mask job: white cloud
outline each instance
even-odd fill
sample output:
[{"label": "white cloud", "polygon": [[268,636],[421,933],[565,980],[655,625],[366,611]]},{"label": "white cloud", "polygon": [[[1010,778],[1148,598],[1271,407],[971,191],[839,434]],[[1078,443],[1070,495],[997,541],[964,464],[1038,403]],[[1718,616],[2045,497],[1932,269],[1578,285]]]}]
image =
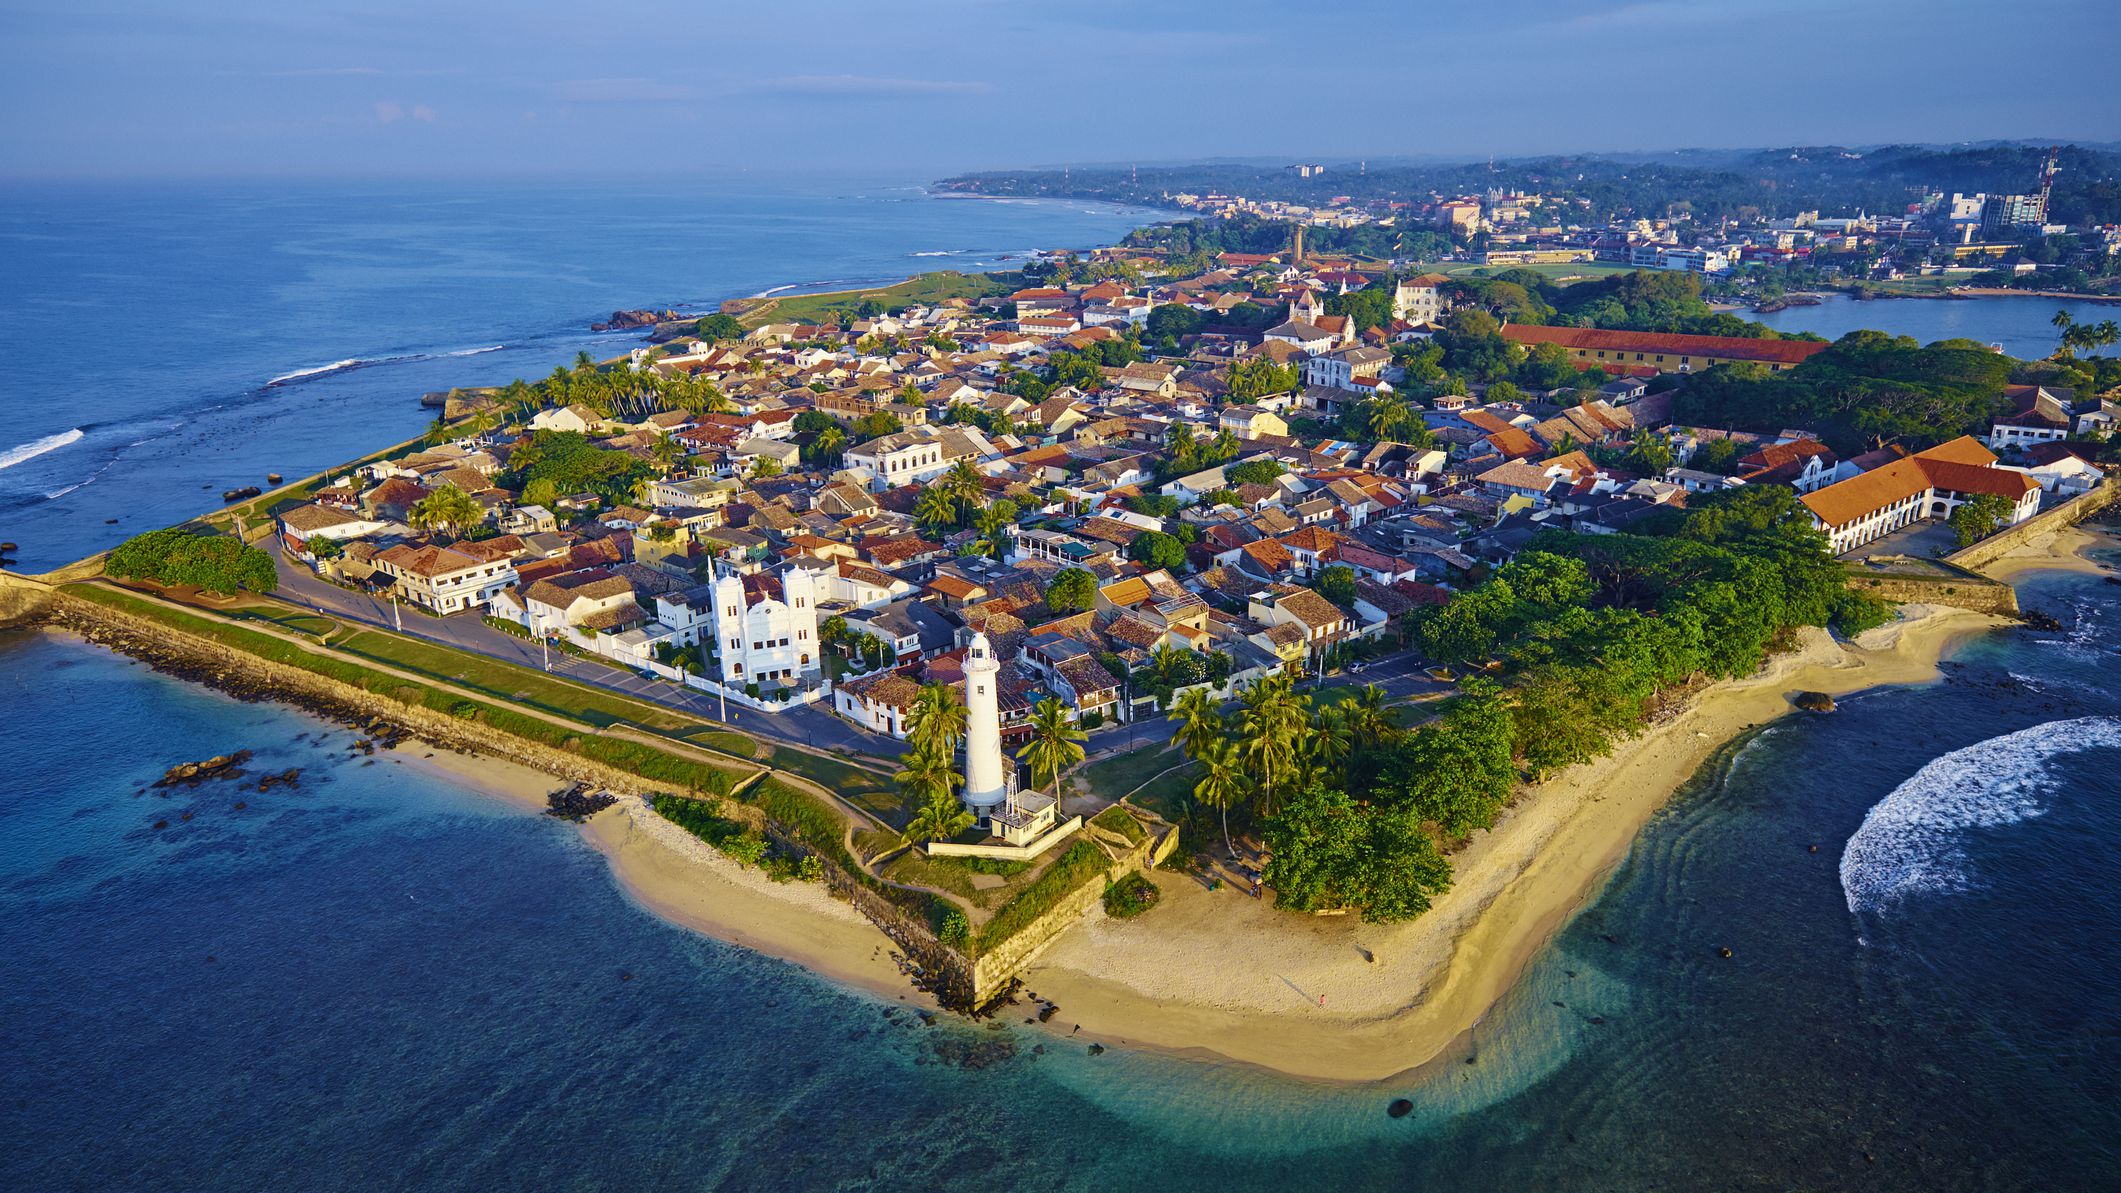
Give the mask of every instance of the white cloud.
[{"label": "white cloud", "polygon": [[388,101],[379,101],[372,106],[378,121],[384,124],[390,124],[403,119],[407,113],[401,104]]},{"label": "white cloud", "polygon": [[903,96],[980,94],[992,91],[992,85],[982,81],[892,78],[839,74],[835,75],[801,75],[762,80],[748,86],[747,90],[774,94],[828,96]]},{"label": "white cloud", "polygon": [[673,102],[698,98],[697,89],[688,85],[666,83],[643,78],[601,78],[566,81],[556,84],[553,90],[554,97],[562,102],[581,103],[616,103]]}]

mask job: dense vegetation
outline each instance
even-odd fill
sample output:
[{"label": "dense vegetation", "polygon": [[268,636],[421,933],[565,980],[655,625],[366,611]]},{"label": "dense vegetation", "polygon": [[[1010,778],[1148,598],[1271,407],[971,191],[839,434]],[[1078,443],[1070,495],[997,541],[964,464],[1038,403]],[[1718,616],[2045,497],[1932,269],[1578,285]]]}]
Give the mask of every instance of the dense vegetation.
[{"label": "dense vegetation", "polygon": [[[1692,150],[1646,155],[1563,155],[1491,162],[1437,163],[1342,163],[1308,179],[1277,165],[1231,163],[1128,167],[1071,167],[1069,171],[995,172],[947,179],[944,188],[999,195],[1058,194],[1160,204],[1172,193],[1223,193],[1316,205],[1345,194],[1356,200],[1425,200],[1434,195],[1479,194],[1494,188],[1545,193],[1565,201],[1569,219],[1581,223],[1625,216],[1690,215],[1697,220],[1789,216],[1807,210],[1895,210],[1928,191],[2023,193],[2034,188],[2046,145],[2005,144],[1967,147],[1885,146],[1859,152],[1832,145],[1746,150]],[[2121,223],[2121,157],[2107,150],[2064,146],[2051,214],[2064,223]],[[1359,227],[1351,233],[1392,231]],[[1318,251],[1341,251],[1322,242]]]},{"label": "dense vegetation", "polygon": [[231,537],[200,535],[181,529],[163,529],[136,535],[117,546],[105,557],[104,574],[115,577],[145,580],[167,585],[190,585],[211,593],[227,596],[241,589],[268,594],[277,587],[277,576],[270,554]]},{"label": "dense vegetation", "polygon": [[1792,426],[1814,428],[1835,451],[1850,454],[1889,440],[1927,446],[1964,434],[1985,433],[1990,420],[2005,410],[2003,391],[2018,363],[1970,340],[1948,340],[1925,347],[1908,337],[1894,337],[1874,330],[1851,332],[1795,369],[1772,373],[1757,365],[1720,365],[1689,378],[1675,398],[1674,419],[1681,424],[1769,432]]},{"label": "dense vegetation", "polygon": [[1413,635],[1425,652],[1453,667],[1495,665],[1496,677],[1468,678],[1435,719],[1411,729],[1399,728],[1375,687],[1336,707],[1321,708],[1274,676],[1243,691],[1237,716],[1226,723],[1211,698],[1188,692],[1172,708],[1179,742],[1201,768],[1194,799],[1223,815],[1241,808],[1260,829],[1274,857],[1265,874],[1280,906],[1296,910],[1349,907],[1376,921],[1417,916],[1450,880],[1442,846],[1492,822],[1521,780],[1604,755],[1617,740],[1639,730],[1671,694],[1696,681],[1750,675],[1780,638],[1796,627],[1829,625],[1854,633],[1882,622],[1886,607],[1851,590],[1791,490],[1761,485],[1707,495],[1648,534],[1589,536],[1549,531],[1488,580],[1418,618]]},{"label": "dense vegetation", "polygon": [[546,504],[559,497],[586,491],[614,504],[631,500],[636,483],[652,474],[651,467],[628,453],[597,447],[581,432],[537,431],[511,454],[503,484],[520,489],[527,504]]}]

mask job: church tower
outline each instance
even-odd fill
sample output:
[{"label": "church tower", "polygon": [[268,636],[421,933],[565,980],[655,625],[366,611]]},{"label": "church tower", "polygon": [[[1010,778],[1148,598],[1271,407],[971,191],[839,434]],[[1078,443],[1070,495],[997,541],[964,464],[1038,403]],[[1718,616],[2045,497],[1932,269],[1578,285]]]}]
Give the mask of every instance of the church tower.
[{"label": "church tower", "polygon": [[714,604],[715,622],[720,660],[721,682],[741,686],[748,678],[744,673],[746,621],[747,607],[743,581],[734,569],[723,571],[716,568],[710,556],[710,572]]},{"label": "church tower", "polygon": [[999,663],[985,634],[976,632],[967,651],[964,667],[964,698],[967,712],[965,738],[965,785],[962,797],[965,807],[983,822],[1005,801],[1007,794],[999,724],[998,682]]}]

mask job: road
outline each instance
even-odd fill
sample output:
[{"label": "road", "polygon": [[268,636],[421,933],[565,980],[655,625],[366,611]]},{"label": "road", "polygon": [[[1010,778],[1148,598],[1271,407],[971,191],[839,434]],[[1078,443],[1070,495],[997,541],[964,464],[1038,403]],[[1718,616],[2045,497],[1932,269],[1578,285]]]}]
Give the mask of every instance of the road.
[{"label": "road", "polygon": [[547,656],[540,645],[493,628],[476,611],[438,617],[405,605],[394,611],[390,601],[328,583],[301,565],[287,560],[274,550],[280,585],[275,598],[343,620],[382,628],[559,675],[667,707],[759,737],[829,751],[849,750],[890,760],[905,752],[905,743],[862,730],[815,705],[774,712],[730,706],[725,722],[719,698],[593,658],[585,658],[554,650]]},{"label": "road", "polygon": [[[554,651],[547,657],[538,644],[493,628],[476,611],[437,617],[408,605],[394,611],[390,601],[325,582],[306,567],[283,558],[276,546],[273,553],[281,584],[275,598],[340,619],[386,629],[563,676],[720,723],[756,737],[828,751],[849,751],[891,761],[906,752],[907,743],[859,728],[816,705],[775,712],[730,706],[726,722],[719,698],[596,659]],[[1417,656],[1407,652],[1369,662],[1362,673],[1328,677],[1317,689],[1376,684],[1392,702],[1442,692],[1451,686],[1427,677]],[[1177,725],[1162,716],[1093,729],[1084,741],[1087,756],[1124,752],[1170,741]]]}]

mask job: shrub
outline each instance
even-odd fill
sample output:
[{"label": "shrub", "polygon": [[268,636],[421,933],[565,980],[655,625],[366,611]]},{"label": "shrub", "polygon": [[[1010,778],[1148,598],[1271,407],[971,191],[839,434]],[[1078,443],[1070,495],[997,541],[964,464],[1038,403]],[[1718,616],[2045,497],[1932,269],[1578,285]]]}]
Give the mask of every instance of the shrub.
[{"label": "shrub", "polygon": [[950,948],[962,949],[971,942],[970,923],[962,912],[954,908],[944,914],[938,936],[939,941]]},{"label": "shrub", "polygon": [[1110,917],[1123,919],[1135,917],[1154,906],[1160,898],[1160,889],[1140,873],[1134,873],[1108,885],[1103,896],[1105,910]]}]

